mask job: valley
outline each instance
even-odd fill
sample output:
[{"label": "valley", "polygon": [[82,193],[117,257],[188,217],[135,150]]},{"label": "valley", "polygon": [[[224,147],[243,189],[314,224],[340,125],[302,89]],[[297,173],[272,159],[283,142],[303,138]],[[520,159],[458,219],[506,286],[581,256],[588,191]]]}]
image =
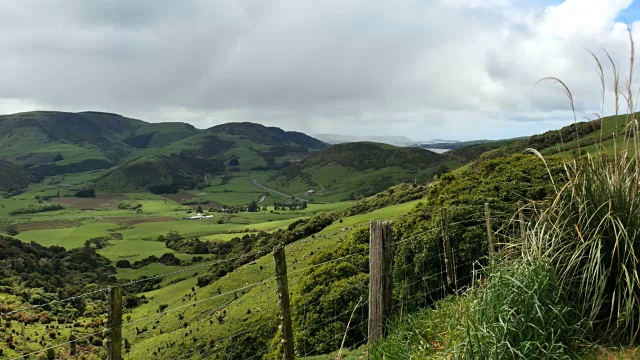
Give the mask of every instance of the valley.
[{"label": "valley", "polygon": [[[54,358],[101,358],[104,354],[109,289],[116,285],[124,291],[123,337],[124,355],[132,359],[277,358],[281,355],[276,275],[272,253],[277,246],[285,245],[294,323],[295,343],[303,360],[334,357],[339,348],[344,359],[360,359],[368,352],[362,328],[343,329],[367,282],[368,229],[371,221],[391,221],[398,254],[395,300],[412,312],[431,305],[440,298],[416,300],[414,292],[430,292],[431,279],[442,270],[424,260],[439,255],[441,212],[448,211],[458,252],[468,252],[464,261],[486,264],[485,202],[491,205],[498,237],[513,224],[510,219],[522,200],[541,205],[553,195],[555,183],[563,183],[562,161],[594,145],[600,133],[598,123],[580,123],[581,134],[573,136],[576,125],[561,129],[566,143],[559,146],[554,131],[522,139],[475,143],[439,154],[423,149],[364,142],[329,145],[301,134],[249,123],[230,123],[202,131],[183,124],[150,124],[109,114],[37,114],[0,116],[0,124],[7,132],[0,142],[7,165],[0,168],[11,181],[0,182],[4,197],[0,198],[0,248],[5,253],[40,254],[29,273],[11,256],[1,257],[4,280],[0,281],[1,355],[10,359],[53,354]],[[21,153],[12,139],[18,133],[36,139],[39,145],[27,143]],[[610,135],[621,128],[609,117],[601,128]],[[534,155],[522,153],[527,147],[537,147],[546,157],[546,164]],[[86,127],[90,133],[103,132],[101,141],[80,132]],[[461,263],[460,274],[469,270]],[[79,255],[90,262],[78,262]],[[460,276],[460,285],[469,277]]]}]

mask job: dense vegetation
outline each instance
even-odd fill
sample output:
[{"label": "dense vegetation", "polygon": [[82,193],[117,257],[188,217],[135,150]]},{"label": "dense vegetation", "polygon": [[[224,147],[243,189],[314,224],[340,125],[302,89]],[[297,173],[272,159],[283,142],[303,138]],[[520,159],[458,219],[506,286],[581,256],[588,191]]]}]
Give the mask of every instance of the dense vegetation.
[{"label": "dense vegetation", "polygon": [[[115,269],[111,264],[109,260],[101,256],[92,247],[84,247],[67,251],[61,247],[44,247],[36,243],[27,244],[9,237],[0,236],[0,280],[1,292],[15,295],[21,297],[25,303],[36,305],[59,299],[65,299],[88,291],[96,286],[102,286],[115,283]],[[85,308],[85,298],[79,298],[71,302],[57,304],[47,310],[69,316],[81,316]],[[12,311],[10,307],[4,308],[3,312]]]},{"label": "dense vegetation", "polygon": [[[542,201],[555,193],[546,166],[534,155],[514,155],[510,157],[484,162],[457,175],[446,174],[433,184],[419,192],[425,195],[424,200],[405,217],[393,222],[394,254],[394,302],[405,304],[403,311],[411,311],[429,305],[449,294],[450,290],[440,287],[443,282],[441,250],[441,209],[446,209],[449,223],[449,232],[454,244],[454,251],[458,252],[457,283],[453,287],[461,288],[470,284],[471,263],[486,254],[486,231],[483,214],[485,203],[490,203],[495,212],[495,228],[508,224],[519,200]],[[351,317],[349,312],[329,322],[323,319],[334,318],[334,309],[353,309],[358,302],[368,278],[368,232],[362,230],[355,233],[333,251],[321,251],[314,255],[311,264],[321,264],[329,260],[351,255],[344,260],[330,263],[313,268],[303,273],[301,292],[294,296],[295,320],[299,335],[295,343],[307,353],[323,353],[340,346],[339,340],[332,335]],[[366,329],[356,328],[347,334],[347,345],[357,344],[366,335]],[[562,168],[558,159],[547,159],[551,172],[557,182],[561,181]],[[376,202],[376,196],[363,203]],[[315,336],[311,337],[306,333],[312,329]],[[416,238],[409,242],[401,240],[411,237]],[[407,191],[413,187],[400,187]],[[361,209],[362,204],[354,208]]]},{"label": "dense vegetation", "polygon": [[7,161],[0,160],[0,196],[10,196],[19,193],[31,184],[37,181],[37,177],[32,174],[22,166],[11,163]]},{"label": "dense vegetation", "polygon": [[64,206],[59,204],[41,204],[37,206],[30,206],[26,208],[18,209],[11,211],[9,215],[30,214],[44,212],[55,211],[64,209]]}]

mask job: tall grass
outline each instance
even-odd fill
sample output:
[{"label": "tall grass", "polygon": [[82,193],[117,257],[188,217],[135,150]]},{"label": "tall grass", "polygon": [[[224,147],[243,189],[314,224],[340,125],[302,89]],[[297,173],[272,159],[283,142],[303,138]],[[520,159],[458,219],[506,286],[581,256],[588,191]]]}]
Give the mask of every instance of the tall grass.
[{"label": "tall grass", "polygon": [[[608,52],[607,57],[612,65],[616,122],[622,105],[627,104],[622,133],[615,136],[613,154],[607,155],[601,143],[595,154],[586,157],[566,160],[564,166],[568,182],[559,190],[548,208],[540,213],[538,220],[531,224],[522,248],[522,255],[531,263],[548,262],[558,275],[561,286],[567,291],[575,306],[586,320],[594,323],[597,336],[600,340],[632,343],[636,340],[640,329],[640,278],[639,269],[640,239],[640,169],[638,155],[638,123],[635,117],[635,105],[633,89],[634,43],[629,30],[631,49],[629,72],[624,88],[620,88],[620,75]],[[591,53],[597,64],[603,94],[606,88],[603,66],[597,56]],[[573,96],[566,85],[555,78],[550,78],[562,86],[573,108]]]},{"label": "tall grass", "polygon": [[583,320],[580,313],[573,309],[553,270],[543,263],[528,263],[523,261],[494,263],[487,270],[487,281],[485,286],[478,289],[470,309],[470,320],[467,326],[467,338],[456,357],[463,359],[571,359],[579,356],[574,345],[584,339],[590,328],[589,323]]}]

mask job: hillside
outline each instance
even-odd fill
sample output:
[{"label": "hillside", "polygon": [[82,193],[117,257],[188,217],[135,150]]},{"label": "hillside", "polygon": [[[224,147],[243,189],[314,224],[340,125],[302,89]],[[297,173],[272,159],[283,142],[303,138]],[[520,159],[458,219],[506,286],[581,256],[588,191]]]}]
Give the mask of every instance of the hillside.
[{"label": "hillside", "polygon": [[330,144],[337,144],[353,142],[375,142],[387,144],[397,146],[407,146],[415,142],[406,137],[402,136],[396,136],[388,135],[390,136],[378,135],[364,135],[360,136],[350,135],[326,134],[313,134],[314,137],[323,141]]},{"label": "hillside", "polygon": [[95,180],[93,185],[100,190],[109,192],[146,190],[156,193],[176,193],[180,189],[189,189],[204,181],[205,174],[218,173],[224,171],[224,165],[219,162],[184,154],[180,155],[144,155],[120,166]]},{"label": "hillside", "polygon": [[[38,111],[0,116],[0,159],[23,166],[37,177],[111,169],[105,178],[119,178],[119,182],[101,179],[100,186],[115,191],[122,191],[133,188],[139,188],[141,184],[165,182],[170,178],[179,186],[195,186],[194,178],[201,178],[207,173],[278,168],[290,161],[297,161],[326,146],[323,142],[298,132],[288,132],[278,128],[249,123],[229,123],[202,130],[185,123],[149,123],[115,114],[95,112],[72,113],[47,111]],[[17,183],[24,183],[25,176],[14,176]],[[163,180],[156,179],[154,174],[163,174]],[[130,174],[135,174],[136,180],[127,179]],[[115,186],[125,178],[121,188]],[[16,187],[0,185],[3,188]],[[171,163],[170,170],[166,163]]]},{"label": "hillside", "polygon": [[269,185],[288,192],[298,196],[303,196],[309,190],[314,190],[314,196],[336,200],[347,199],[354,199],[375,194],[391,186],[404,182],[418,182],[423,183],[431,179],[435,175],[459,167],[462,163],[446,155],[437,154],[430,151],[416,148],[402,148],[384,144],[365,142],[334,145],[321,151],[296,164],[285,168],[277,172],[270,178]]},{"label": "hillside", "polygon": [[32,174],[23,167],[6,161],[0,160],[0,194],[4,193],[9,194],[19,192],[31,184],[37,181],[37,177]]}]

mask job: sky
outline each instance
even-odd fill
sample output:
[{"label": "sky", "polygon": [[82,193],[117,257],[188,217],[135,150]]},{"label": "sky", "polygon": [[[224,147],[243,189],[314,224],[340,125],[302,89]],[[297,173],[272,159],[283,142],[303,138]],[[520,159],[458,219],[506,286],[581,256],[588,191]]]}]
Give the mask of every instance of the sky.
[{"label": "sky", "polygon": [[626,23],[640,44],[640,5],[630,0],[301,0],[0,0],[0,114],[39,110],[112,112],[152,122],[181,121],[203,128],[231,121],[249,121],[312,134],[328,133],[350,135],[400,135],[418,141],[436,138],[461,140],[506,138],[533,134],[567,125],[575,121],[561,87],[545,82],[535,85],[543,77],[556,76],[572,89],[578,121],[595,112],[613,113],[611,68],[606,66],[607,84],[604,107],[595,63],[585,48],[593,51],[607,65],[604,48],[610,53],[623,77],[628,73],[630,49]]}]

